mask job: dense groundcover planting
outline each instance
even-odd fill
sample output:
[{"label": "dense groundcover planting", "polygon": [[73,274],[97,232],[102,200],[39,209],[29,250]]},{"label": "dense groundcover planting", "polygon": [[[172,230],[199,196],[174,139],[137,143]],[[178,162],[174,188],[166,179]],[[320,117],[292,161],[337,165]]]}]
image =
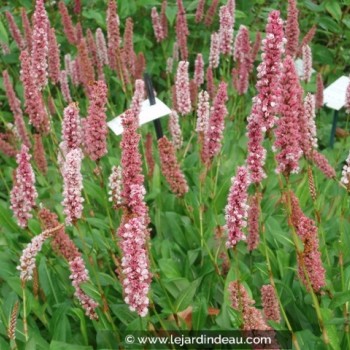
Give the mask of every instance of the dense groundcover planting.
[{"label": "dense groundcover planting", "polygon": [[[323,105],[323,89],[349,70],[350,18],[350,1],[288,1],[220,0],[64,1],[1,1],[0,20],[1,59],[0,98],[0,349],[103,349],[144,348],[129,344],[125,337],[140,331],[153,335],[187,331],[252,331],[254,335],[267,331],[276,336],[280,348],[309,349],[350,349],[349,319],[350,249],[349,213],[350,169],[348,116],[350,111],[350,87],[344,106],[340,111],[333,148],[329,144],[333,111]],[[146,112],[143,101],[147,99],[144,72],[152,78],[155,95],[172,110],[158,120],[157,128],[152,121],[139,126],[139,121],[156,113],[153,106]],[[121,136],[114,133],[106,124],[119,115],[123,129]],[[215,348],[241,348],[224,345]],[[169,348],[187,348],[172,344]]]}]

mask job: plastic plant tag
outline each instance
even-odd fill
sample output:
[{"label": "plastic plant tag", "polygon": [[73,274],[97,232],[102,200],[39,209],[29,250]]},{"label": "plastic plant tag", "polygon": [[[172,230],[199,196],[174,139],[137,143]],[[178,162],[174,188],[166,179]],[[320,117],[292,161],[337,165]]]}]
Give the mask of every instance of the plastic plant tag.
[{"label": "plastic plant tag", "polygon": [[324,92],[324,104],[328,107],[337,111],[341,109],[345,105],[346,91],[347,87],[349,83],[349,78],[346,76],[342,76],[339,78],[325,89]]},{"label": "plastic plant tag", "polygon": [[[156,99],[156,104],[151,105],[148,99],[142,102],[141,111],[139,117],[139,124],[140,126],[144,124],[164,116],[170,114],[171,112],[170,108],[157,98]],[[121,119],[121,116],[117,116],[116,118],[107,123],[109,128],[117,135],[122,134],[123,130]]]},{"label": "plastic plant tag", "polygon": [[[295,65],[297,72],[298,76],[301,77],[303,76],[303,60],[299,58],[296,60],[295,61]],[[312,67],[312,75],[315,71]]]}]

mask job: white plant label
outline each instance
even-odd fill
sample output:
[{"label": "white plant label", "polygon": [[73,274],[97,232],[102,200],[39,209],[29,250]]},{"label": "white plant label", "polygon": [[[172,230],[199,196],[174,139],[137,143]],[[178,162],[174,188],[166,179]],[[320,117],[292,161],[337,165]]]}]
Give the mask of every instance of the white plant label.
[{"label": "white plant label", "polygon": [[[150,103],[148,99],[142,102],[140,115],[139,116],[139,124],[140,126],[144,124],[154,120],[170,114],[171,110],[167,105],[157,98],[155,98],[156,102],[154,105],[150,105]],[[107,123],[108,127],[117,135],[122,134],[123,130],[121,118],[120,115],[115,118]]]},{"label": "white plant label", "polygon": [[349,84],[349,78],[346,76],[342,76],[339,78],[325,89],[324,92],[324,104],[328,107],[335,110],[340,110],[345,105],[346,91]]}]

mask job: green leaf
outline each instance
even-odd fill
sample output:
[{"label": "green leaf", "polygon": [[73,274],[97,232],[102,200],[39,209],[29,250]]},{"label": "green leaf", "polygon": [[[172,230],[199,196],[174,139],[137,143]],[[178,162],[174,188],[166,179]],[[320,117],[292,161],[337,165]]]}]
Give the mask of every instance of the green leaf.
[{"label": "green leaf", "polygon": [[335,294],[332,300],[329,305],[329,308],[333,310],[334,309],[342,305],[343,305],[350,300],[350,291],[345,291],[347,292],[335,293]]},{"label": "green leaf", "polygon": [[50,343],[50,347],[49,350],[92,350],[94,349],[90,346],[83,346],[75,344],[69,344],[64,342],[56,341],[55,340]]},{"label": "green leaf", "polygon": [[197,289],[201,282],[202,278],[199,278],[191,283],[191,285],[180,293],[175,303],[175,312],[183,311],[185,309],[190,305],[193,300],[193,298],[196,293]]},{"label": "green leaf", "polygon": [[338,1],[335,1],[334,0],[326,2],[325,6],[326,10],[330,13],[332,17],[338,21],[341,19],[342,13],[341,8]]}]

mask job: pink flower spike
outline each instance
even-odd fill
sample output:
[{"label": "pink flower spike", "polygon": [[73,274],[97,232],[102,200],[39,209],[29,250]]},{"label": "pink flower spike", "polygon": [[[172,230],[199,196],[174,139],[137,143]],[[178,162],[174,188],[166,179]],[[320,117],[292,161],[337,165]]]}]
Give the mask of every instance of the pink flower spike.
[{"label": "pink flower spike", "polygon": [[202,159],[208,166],[214,157],[220,152],[223,133],[225,125],[225,117],[227,116],[228,112],[226,107],[226,103],[228,99],[227,92],[227,83],[221,82],[219,86],[218,91],[213,103],[210,113],[209,123],[206,134],[204,136],[205,140],[204,146],[202,152]]},{"label": "pink flower spike", "polygon": [[172,142],[175,148],[176,149],[180,149],[182,146],[183,141],[181,128],[179,122],[179,117],[176,111],[172,110],[170,114],[169,121],[169,129],[172,136]]},{"label": "pink flower spike", "polygon": [[[44,4],[44,0],[36,0],[35,10],[33,16],[32,46],[31,57],[32,63],[33,77],[36,83],[38,89],[41,90],[47,83],[47,70],[48,64],[47,62],[49,50],[48,44],[48,34],[50,26],[49,20],[46,12]],[[50,56],[54,53],[50,52]]]},{"label": "pink flower spike", "polygon": [[95,79],[95,75],[93,65],[89,56],[88,47],[85,38],[83,38],[80,42],[78,46],[78,52],[79,54],[78,59],[78,63],[80,80],[83,84],[85,88],[89,95],[91,89],[91,85],[94,81]]},{"label": "pink flower spike", "polygon": [[138,78],[135,82],[135,90],[130,107],[130,108],[134,113],[137,120],[138,122],[140,111],[141,113],[142,104],[145,98],[145,90],[144,81]]},{"label": "pink flower spike", "polygon": [[64,70],[63,69],[60,73],[59,80],[60,78],[60,84],[62,95],[64,100],[68,103],[72,102],[72,100],[70,92],[68,80],[67,76],[67,72]]},{"label": "pink flower spike", "polygon": [[10,195],[11,207],[17,220],[19,226],[23,228],[27,226],[28,219],[32,218],[31,210],[34,208],[36,199],[38,195],[35,186],[35,176],[32,168],[30,162],[31,157],[28,151],[29,151],[27,147],[23,145],[21,150],[17,157],[17,162],[18,166],[16,172],[16,177],[15,182]]},{"label": "pink flower spike", "polygon": [[83,152],[79,149],[73,149],[67,153],[64,165],[63,166],[62,173],[64,181],[63,199],[62,204],[64,208],[64,214],[67,216],[65,221],[68,226],[74,224],[77,219],[81,218],[83,207],[84,198],[82,197],[81,192],[83,188],[83,179],[81,173],[81,163],[83,156]]},{"label": "pink flower spike", "polygon": [[161,8],[160,19],[163,32],[164,38],[164,39],[167,38],[168,34],[168,22],[166,14],[167,5],[167,1],[165,0],[163,0],[162,3]]},{"label": "pink flower spike", "polygon": [[213,22],[217,9],[219,2],[219,0],[212,0],[211,4],[206,14],[204,22],[207,27],[211,26]]},{"label": "pink flower spike", "polygon": [[185,177],[180,168],[180,166],[176,158],[175,148],[172,143],[168,140],[166,136],[164,136],[158,140],[159,155],[161,163],[161,168],[162,172],[168,183],[172,191],[176,196],[181,197],[185,195],[189,190],[187,182]]},{"label": "pink flower spike", "polygon": [[210,52],[209,59],[209,67],[213,68],[217,68],[219,66],[220,52],[220,37],[218,33],[212,33],[211,36]]},{"label": "pink flower spike", "polygon": [[300,56],[301,55],[303,46],[307,45],[311,42],[313,38],[316,33],[316,29],[317,29],[316,25],[313,25],[307,33],[302,40],[301,44],[299,45],[298,52],[298,56]]},{"label": "pink flower spike", "polygon": [[288,55],[284,62],[284,69],[281,83],[282,87],[282,97],[280,109],[281,116],[277,123],[277,127],[275,130],[275,138],[274,149],[279,149],[279,152],[276,157],[278,165],[276,172],[283,173],[287,176],[291,173],[299,173],[299,160],[303,153],[300,146],[301,138],[299,120],[299,116],[301,112],[302,104],[302,95],[303,93],[296,70],[293,59]]},{"label": "pink flower spike", "polygon": [[303,75],[302,80],[307,81],[305,82],[310,82],[311,77],[312,73],[312,55],[311,48],[307,45],[306,45],[302,47],[303,65]]},{"label": "pink flower spike", "polygon": [[270,320],[278,323],[282,320],[281,319],[278,300],[274,289],[272,285],[268,284],[269,285],[263,285],[261,289],[262,302],[263,306],[264,313],[266,320]]},{"label": "pink flower spike", "polygon": [[259,243],[260,238],[259,235],[259,222],[261,210],[260,205],[261,197],[262,197],[261,193],[257,192],[252,196],[250,196],[249,201],[249,205],[247,222],[248,226],[248,232],[249,234],[247,238],[247,246],[249,251],[251,251],[257,248]]},{"label": "pink flower spike", "polygon": [[162,25],[161,24],[160,18],[158,14],[157,10],[154,6],[151,11],[151,15],[153,28],[154,32],[157,42],[161,42],[164,38],[164,34]]},{"label": "pink flower spike", "polygon": [[9,26],[9,29],[13,39],[14,39],[19,49],[22,50],[25,48],[25,42],[19,29],[12,15],[9,11],[5,11],[6,18]]},{"label": "pink flower spike", "polygon": [[278,11],[272,11],[269,15],[268,22],[266,29],[266,37],[262,42],[263,47],[262,62],[257,68],[258,76],[258,81],[256,86],[259,93],[256,100],[259,109],[262,114],[262,125],[263,131],[267,131],[275,126],[276,114],[278,111],[281,94],[280,82],[282,71],[282,58],[284,40],[283,26],[283,22]]},{"label": "pink flower spike", "polygon": [[202,138],[206,133],[208,128],[210,111],[209,96],[209,94],[205,91],[201,91],[198,95],[197,119],[196,130],[197,132],[202,134]]},{"label": "pink flower spike", "polygon": [[111,173],[109,177],[109,192],[110,198],[109,196],[109,201],[113,202],[114,208],[117,208],[121,206],[123,202],[122,195],[122,170],[120,166],[117,167],[113,165]]},{"label": "pink flower spike", "polygon": [[28,50],[31,51],[32,47],[32,28],[25,8],[21,8],[22,27],[23,27],[26,44]]},{"label": "pink flower spike", "polygon": [[49,76],[54,84],[58,84],[60,77],[60,52],[59,47],[57,43],[55,32],[55,29],[51,28],[49,29],[48,40],[49,53],[48,60],[48,68]]},{"label": "pink flower spike", "polygon": [[134,50],[133,37],[133,26],[134,26],[132,18],[128,17],[126,21],[124,35],[124,46],[123,48],[125,56],[127,57],[126,64],[128,68],[130,75],[134,77],[135,75],[136,55]]},{"label": "pink flower spike", "polygon": [[182,0],[177,0],[177,4],[178,10],[176,21],[176,33],[177,41],[181,55],[181,59],[184,61],[188,61],[188,56],[187,37],[189,33],[186,16],[185,8],[184,8]]},{"label": "pink flower spike", "polygon": [[74,0],[74,13],[76,14],[80,14],[81,12],[81,0]]},{"label": "pink flower spike", "polygon": [[230,13],[230,9],[226,6],[221,6],[220,9],[220,27],[219,32],[220,48],[220,52],[225,55],[230,55],[232,51],[233,39],[233,35],[234,29],[233,27],[234,23],[234,19],[232,18],[232,14]]},{"label": "pink flower spike", "polygon": [[117,4],[115,0],[109,0],[108,4],[107,15],[107,28],[108,50],[108,59],[110,68],[116,71],[118,70],[117,63],[117,55],[119,51],[120,40],[119,19],[117,12]]},{"label": "pink flower spike", "polygon": [[4,154],[9,157],[15,157],[17,154],[17,150],[9,143],[0,137],[0,151]]},{"label": "pink flower spike", "polygon": [[30,122],[36,129],[39,132],[47,133],[50,128],[50,122],[44,105],[42,96],[36,84],[33,80],[33,76],[30,56],[27,51],[22,51],[20,57],[21,65],[20,78],[22,82],[24,90],[25,106],[25,111],[29,116]]},{"label": "pink flower spike", "polygon": [[190,113],[191,109],[190,89],[189,82],[189,74],[188,76],[189,63],[185,61],[180,61],[178,65],[176,79],[176,89],[177,105],[177,109],[180,114],[183,115]]},{"label": "pink flower spike", "polygon": [[312,153],[311,159],[316,166],[321,170],[326,177],[330,178],[334,178],[336,177],[336,173],[334,169],[329,163],[326,157],[322,154],[315,150]]},{"label": "pink flower spike", "polygon": [[234,57],[238,62],[238,68],[236,82],[236,87],[239,95],[242,95],[247,92],[249,84],[249,73],[253,67],[253,62],[251,58],[251,48],[249,40],[249,34],[248,30],[245,26],[241,25],[238,33],[236,37],[234,49]]},{"label": "pink flower spike", "polygon": [[88,28],[86,32],[86,36],[88,49],[89,53],[90,56],[94,67],[98,68],[99,61],[98,56],[96,43],[94,37],[90,28]]},{"label": "pink flower spike", "polygon": [[292,191],[289,191],[292,210],[291,220],[293,225],[296,229],[298,235],[303,242],[304,248],[302,252],[298,254],[298,272],[301,280],[309,291],[310,289],[310,283],[314,292],[319,292],[322,287],[326,285],[325,278],[325,270],[322,264],[322,258],[319,249],[319,244],[317,227],[314,221],[305,216],[305,215],[300,207],[299,200]]},{"label": "pink flower spike", "polygon": [[232,177],[231,182],[231,187],[229,193],[228,199],[228,203],[225,208],[225,217],[226,223],[225,228],[228,233],[227,243],[226,244],[227,248],[232,248],[241,240],[246,240],[245,236],[242,231],[242,228],[246,227],[247,223],[247,216],[248,206],[247,201],[248,197],[248,193],[247,193],[250,182],[248,171],[246,167],[242,166],[237,169],[236,177]]},{"label": "pink flower spike", "polygon": [[27,130],[23,119],[23,115],[21,107],[21,102],[17,97],[12,84],[7,70],[4,70],[2,74],[3,74],[3,82],[7,97],[10,108],[14,116],[15,124],[20,137],[25,145],[29,148],[31,144],[29,139]]},{"label": "pink flower spike", "polygon": [[255,41],[252,47],[251,54],[251,62],[254,63],[258,55],[261,45],[262,41],[261,32],[257,32],[256,34]]},{"label": "pink flower spike", "polygon": [[205,0],[199,0],[199,3],[198,1],[195,17],[195,23],[199,23],[203,20],[204,12]]},{"label": "pink flower spike", "polygon": [[299,36],[300,34],[298,19],[298,14],[299,12],[297,8],[297,4],[296,0],[288,0],[288,8],[287,21],[285,31],[287,40],[286,47],[286,55],[293,57],[295,57],[298,51]]},{"label": "pink flower spike", "polygon": [[85,264],[81,256],[76,256],[73,260],[69,261],[69,266],[71,274],[70,279],[72,280],[72,284],[75,289],[74,295],[79,301],[82,306],[85,310],[85,314],[92,320],[97,320],[98,316],[95,310],[98,306],[98,304],[84,292],[81,288],[81,284],[85,283],[89,281],[89,275],[88,271],[85,266]]},{"label": "pink flower spike", "polygon": [[22,282],[26,282],[32,279],[33,275],[33,272],[35,268],[35,261],[36,257],[41,250],[43,244],[49,237],[53,235],[54,232],[60,229],[64,225],[61,225],[55,228],[43,231],[40,235],[35,236],[23,251],[20,260],[20,265],[16,267],[20,272],[20,277]]},{"label": "pink flower spike", "polygon": [[107,90],[107,86],[105,82],[101,81],[96,81],[92,87],[88,111],[88,116],[85,125],[84,132],[85,144],[87,153],[92,160],[96,161],[103,157],[107,152],[106,138],[108,131],[106,121],[106,116]]},{"label": "pink flower spike", "polygon": [[[308,150],[310,153],[313,149],[317,149],[318,147],[317,133],[315,119],[316,116],[315,111],[315,98],[311,93],[307,93],[306,97],[304,99],[304,116],[306,120],[307,130],[307,135],[305,135],[312,148]],[[306,150],[306,152],[303,153],[308,153]]]},{"label": "pink flower spike", "polygon": [[214,99],[216,91],[216,87],[214,81],[213,72],[211,67],[210,66],[207,68],[206,75],[206,87],[208,92],[211,99]]},{"label": "pink flower spike", "polygon": [[101,28],[97,28],[95,35],[96,41],[97,51],[98,57],[102,65],[108,65],[109,61],[108,60],[108,55],[106,43],[105,38],[103,32]]},{"label": "pink flower spike", "polygon": [[71,44],[75,44],[79,43],[77,41],[75,28],[72,22],[72,20],[66,7],[65,3],[61,0],[58,5],[61,16],[63,27],[64,32],[69,43]]},{"label": "pink flower spike", "polygon": [[203,59],[202,54],[198,53],[196,58],[195,63],[194,82],[195,80],[197,87],[200,87],[204,82],[204,63]]},{"label": "pink flower spike", "polygon": [[118,230],[118,235],[120,238],[120,245],[123,255],[121,264],[122,266],[123,278],[122,282],[125,296],[123,300],[128,304],[131,311],[135,311],[142,317],[147,316],[149,303],[148,294],[150,288],[151,276],[149,269],[149,260],[147,250],[147,242],[148,232],[144,222],[141,217],[136,217],[122,223]]},{"label": "pink flower spike", "polygon": [[42,140],[42,136],[39,134],[34,134],[34,159],[40,172],[44,175],[46,175],[47,171],[47,163],[45,155],[45,151],[44,146]]},{"label": "pink flower spike", "polygon": [[65,143],[67,148],[67,152],[74,149],[79,148],[82,142],[82,134],[80,122],[79,109],[77,103],[72,103],[64,109],[64,116],[62,128],[62,138]]},{"label": "pink flower spike", "polygon": [[269,327],[264,319],[261,311],[253,306],[255,302],[248,294],[246,290],[242,284],[238,281],[231,282],[228,289],[230,294],[231,304],[234,309],[241,312],[243,321],[242,329],[245,331],[257,331],[255,330],[264,331],[271,330],[271,327]]}]

